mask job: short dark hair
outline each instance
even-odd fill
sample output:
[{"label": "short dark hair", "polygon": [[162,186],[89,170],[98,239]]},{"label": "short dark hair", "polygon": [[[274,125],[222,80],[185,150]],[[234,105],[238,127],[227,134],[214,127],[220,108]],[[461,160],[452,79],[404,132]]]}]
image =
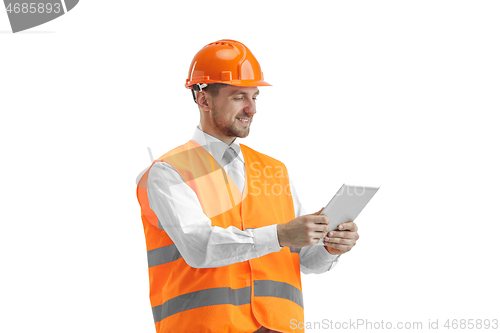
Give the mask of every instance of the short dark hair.
[{"label": "short dark hair", "polygon": [[[208,84],[203,90],[209,94],[213,97],[217,97],[220,89],[227,84]],[[193,89],[191,90],[194,102],[197,103],[195,95],[195,90]]]}]

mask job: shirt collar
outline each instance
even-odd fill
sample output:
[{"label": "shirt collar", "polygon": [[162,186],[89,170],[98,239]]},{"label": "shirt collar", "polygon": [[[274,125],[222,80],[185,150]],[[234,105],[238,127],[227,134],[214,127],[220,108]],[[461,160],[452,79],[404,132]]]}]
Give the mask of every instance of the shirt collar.
[{"label": "shirt collar", "polygon": [[242,154],[238,137],[229,145],[219,139],[212,136],[200,130],[197,125],[192,138],[192,140],[196,142],[211,154],[217,161],[220,165],[224,165],[222,161],[222,158],[226,150],[230,147],[234,149],[238,155],[238,159],[244,163],[243,155]]}]

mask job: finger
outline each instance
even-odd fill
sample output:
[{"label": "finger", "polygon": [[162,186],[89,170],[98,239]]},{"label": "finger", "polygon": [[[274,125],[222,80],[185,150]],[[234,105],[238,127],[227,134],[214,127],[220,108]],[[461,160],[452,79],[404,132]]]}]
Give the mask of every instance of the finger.
[{"label": "finger", "polygon": [[320,241],[318,240],[324,239],[324,235],[325,234],[321,235],[312,236],[312,239],[316,240]]},{"label": "finger", "polygon": [[330,231],[327,236],[331,238],[340,238],[355,239],[355,240],[359,239],[359,236],[357,232],[349,231]]},{"label": "finger", "polygon": [[329,218],[325,215],[317,215],[319,216],[314,216],[312,221],[316,224],[324,224],[328,225],[329,223]]},{"label": "finger", "polygon": [[326,237],[327,235],[327,230],[323,231],[316,231],[310,235],[315,239],[321,239]]},{"label": "finger", "polygon": [[341,230],[357,231],[358,229],[357,225],[354,222],[350,221],[348,222],[343,223],[338,226],[338,229]]},{"label": "finger", "polygon": [[324,240],[325,245],[328,244],[334,245],[334,244],[338,245],[342,245],[353,246],[356,244],[356,240],[352,239],[338,238],[332,238],[326,237]]},{"label": "finger", "polygon": [[352,248],[353,246],[348,245],[344,245],[332,243],[327,243],[329,244],[324,244],[329,248],[338,250],[342,253],[349,252]]},{"label": "finger", "polygon": [[327,225],[321,224],[314,224],[315,228],[312,230],[311,229],[309,234],[311,237],[318,238],[325,238],[327,235],[329,230]]}]

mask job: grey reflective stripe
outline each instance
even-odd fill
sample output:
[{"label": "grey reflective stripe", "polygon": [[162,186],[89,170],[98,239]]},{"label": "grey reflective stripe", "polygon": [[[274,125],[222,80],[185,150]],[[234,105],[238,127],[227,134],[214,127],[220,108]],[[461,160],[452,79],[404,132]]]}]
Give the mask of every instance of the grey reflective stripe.
[{"label": "grey reflective stripe", "polygon": [[173,298],[158,306],[152,308],[155,323],[177,313],[192,309],[206,306],[226,304],[241,305],[251,303],[251,287],[249,286],[239,289],[233,289],[226,287],[207,289],[181,295]]},{"label": "grey reflective stripe", "polygon": [[147,251],[148,263],[148,267],[152,267],[170,262],[174,261],[182,257],[180,253],[174,244]]},{"label": "grey reflective stripe", "polygon": [[301,291],[295,287],[287,283],[270,280],[254,280],[254,296],[259,297],[259,296],[270,297],[275,297],[280,298],[287,299],[294,302],[303,308],[303,300]]}]

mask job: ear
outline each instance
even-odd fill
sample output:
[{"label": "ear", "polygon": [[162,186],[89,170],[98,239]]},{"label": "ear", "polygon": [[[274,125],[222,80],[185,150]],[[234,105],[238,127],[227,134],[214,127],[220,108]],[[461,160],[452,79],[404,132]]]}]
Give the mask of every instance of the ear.
[{"label": "ear", "polygon": [[202,111],[210,111],[211,109],[210,105],[211,103],[210,98],[207,92],[203,91],[199,91],[201,92],[196,92],[196,100],[199,107]]}]

